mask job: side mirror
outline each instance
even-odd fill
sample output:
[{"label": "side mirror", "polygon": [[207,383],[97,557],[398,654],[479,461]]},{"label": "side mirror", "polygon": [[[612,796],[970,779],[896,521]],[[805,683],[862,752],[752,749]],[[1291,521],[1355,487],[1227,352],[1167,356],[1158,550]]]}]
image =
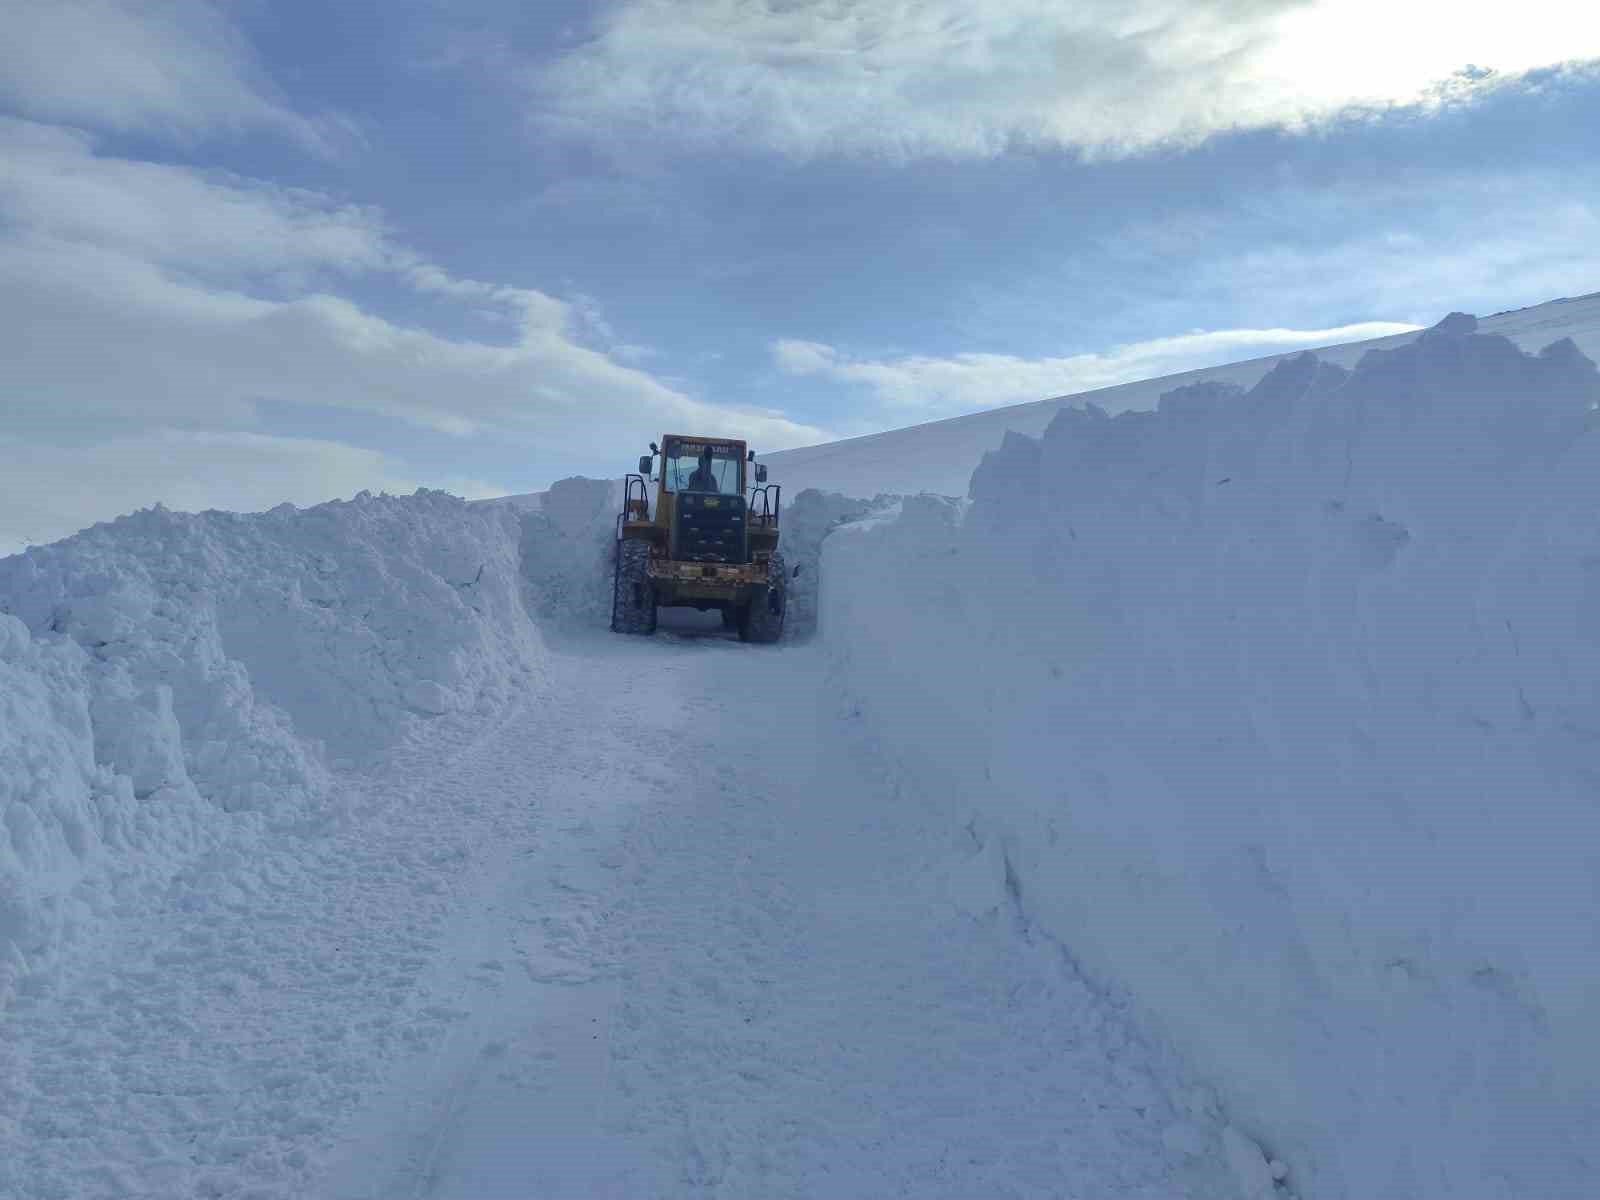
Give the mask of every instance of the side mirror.
[{"label": "side mirror", "polygon": [[653,462],[653,455],[640,456],[638,467],[639,474],[647,477],[650,475]]},{"label": "side mirror", "polygon": [[754,463],[756,455],[754,451],[750,450],[747,455],[747,460]]},{"label": "side mirror", "polygon": [[803,568],[803,564],[797,564],[793,570],[793,577],[797,578],[801,575]]},{"label": "side mirror", "polygon": [[756,479],[758,483],[765,483],[767,479],[767,468],[765,464],[758,464],[756,467]]},{"label": "side mirror", "polygon": [[651,454],[659,453],[659,450],[657,444],[651,441],[650,446]]}]

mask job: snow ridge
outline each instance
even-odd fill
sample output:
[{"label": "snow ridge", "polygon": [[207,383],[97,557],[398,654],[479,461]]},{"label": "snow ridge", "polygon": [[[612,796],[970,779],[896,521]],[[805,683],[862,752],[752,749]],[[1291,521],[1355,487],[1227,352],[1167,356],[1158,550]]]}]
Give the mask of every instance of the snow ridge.
[{"label": "snow ridge", "polygon": [[821,622],[837,685],[924,791],[966,799],[975,830],[1002,841],[1027,916],[1073,949],[1094,975],[1123,988],[1220,1089],[1240,1130],[1290,1164],[1305,1196],[1579,1196],[1593,1188],[1592,1134],[1600,1109],[1596,943],[1600,680],[1600,375],[1569,340],[1532,355],[1456,314],[1410,345],[1367,354],[1352,372],[1305,354],[1281,363],[1249,391],[1213,382],[1168,393],[1154,413],[1064,409],[1039,439],[1013,434],[973,474],[971,504],[924,496],[832,536],[824,550]]},{"label": "snow ridge", "polygon": [[259,515],[148,510],[0,561],[0,952],[0,1000],[29,969],[49,962],[64,935],[87,927],[136,886],[156,886],[198,849],[313,815],[329,794],[330,768],[372,763],[420,720],[495,711],[537,674],[541,651],[521,605],[516,514],[474,507],[441,492],[403,498],[362,496],[302,511],[287,505]]}]

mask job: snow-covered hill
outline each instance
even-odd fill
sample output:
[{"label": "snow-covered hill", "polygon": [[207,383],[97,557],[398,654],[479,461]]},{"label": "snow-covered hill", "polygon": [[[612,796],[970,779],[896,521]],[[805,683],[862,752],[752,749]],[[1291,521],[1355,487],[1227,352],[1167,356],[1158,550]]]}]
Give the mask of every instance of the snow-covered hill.
[{"label": "snow-covered hill", "polygon": [[[1007,431],[1039,437],[1060,409],[1092,403],[1110,413],[1154,408],[1162,395],[1178,387],[1201,382],[1221,382],[1250,388],[1291,353],[1110,387],[827,444],[765,455],[774,480],[783,483],[787,496],[809,487],[869,498],[881,493],[966,496],[973,465],[987,452],[998,447]],[[1533,353],[1559,338],[1569,337],[1592,359],[1600,360],[1600,292],[1579,298],[1559,300],[1482,319],[1483,332],[1503,334]],[[1324,361],[1351,368],[1368,350],[1391,348],[1414,341],[1416,334],[1403,335],[1324,348],[1314,352]]]}]

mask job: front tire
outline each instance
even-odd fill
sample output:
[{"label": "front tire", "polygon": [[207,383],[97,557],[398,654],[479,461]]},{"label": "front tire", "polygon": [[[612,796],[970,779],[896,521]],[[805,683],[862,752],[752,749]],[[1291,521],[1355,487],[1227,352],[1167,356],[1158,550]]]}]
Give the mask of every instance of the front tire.
[{"label": "front tire", "polygon": [[618,633],[644,635],[654,634],[657,626],[657,608],[654,584],[649,576],[650,546],[646,541],[629,539],[617,541],[614,575],[614,588],[611,630]]},{"label": "front tire", "polygon": [[774,552],[769,564],[768,580],[765,585],[755,588],[741,612],[740,639],[747,642],[768,644],[777,642],[781,638],[786,612],[786,593],[787,575],[782,554]]}]

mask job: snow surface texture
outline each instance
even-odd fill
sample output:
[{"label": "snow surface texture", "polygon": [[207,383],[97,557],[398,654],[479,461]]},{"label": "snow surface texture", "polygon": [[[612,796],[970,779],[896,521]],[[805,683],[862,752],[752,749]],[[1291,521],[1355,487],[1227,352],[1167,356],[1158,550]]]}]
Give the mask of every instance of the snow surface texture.
[{"label": "snow surface texture", "polygon": [[[169,689],[137,689],[124,673],[97,678],[89,657],[72,643],[34,641],[18,618],[0,614],[0,901],[0,1012],[31,964],[47,959],[55,945],[93,918],[96,892],[73,894],[87,862],[110,854],[123,855],[135,875],[144,864],[136,852],[152,835],[151,811],[161,812],[159,837],[171,848],[191,852],[199,847],[201,802],[183,767]],[[96,741],[97,724],[113,730]]]},{"label": "snow surface texture", "polygon": [[924,497],[836,534],[824,549],[822,632],[840,688],[930,793],[966,798],[977,834],[996,840],[1026,916],[1070,947],[1092,976],[1122,986],[1219,1088],[1237,1126],[1294,1166],[1293,1182],[1308,1198],[1592,1196],[1600,1125],[1600,860],[1600,429],[1600,376],[1568,340],[1532,356],[1456,314],[1409,346],[1367,355],[1352,373],[1307,354],[1281,363],[1248,393],[1213,383],[1168,393],[1154,413],[1063,409],[1039,440],[1013,434],[973,474],[970,503]]},{"label": "snow surface texture", "polygon": [[228,837],[311,815],[328,793],[328,764],[372,762],[415,721],[448,714],[492,712],[532,679],[540,654],[521,605],[514,518],[434,492],[403,499],[367,496],[302,511],[286,506],[258,516],[150,510],[0,561],[0,968],[0,990],[9,991],[27,965],[43,965],[62,936],[143,884],[158,885],[180,858]]}]

